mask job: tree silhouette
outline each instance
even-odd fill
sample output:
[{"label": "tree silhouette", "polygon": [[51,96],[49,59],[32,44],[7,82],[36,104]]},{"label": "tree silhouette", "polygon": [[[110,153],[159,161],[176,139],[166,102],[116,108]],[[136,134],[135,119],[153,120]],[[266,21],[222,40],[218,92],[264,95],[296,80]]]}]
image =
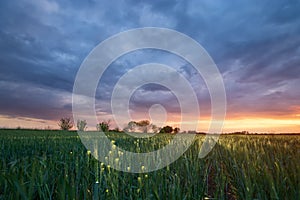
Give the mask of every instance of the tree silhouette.
[{"label": "tree silhouette", "polygon": [[87,127],[87,123],[86,120],[78,120],[77,123],[77,129],[80,131],[85,131]]},{"label": "tree silhouette", "polygon": [[173,128],[170,126],[164,126],[166,127],[161,128],[160,133],[172,133],[173,132]]},{"label": "tree silhouette", "polygon": [[58,124],[62,130],[69,130],[73,127],[73,123],[71,119],[66,117],[67,118],[61,118]]},{"label": "tree silhouette", "polygon": [[100,123],[96,125],[96,127],[98,131],[107,132],[109,131],[110,124],[110,120],[106,121],[103,121]]},{"label": "tree silhouette", "polygon": [[148,120],[142,120],[138,122],[136,122],[136,126],[137,125],[139,130],[144,133],[147,133],[149,128],[150,128],[149,125],[150,125],[150,121]]},{"label": "tree silhouette", "polygon": [[127,126],[127,127],[124,128],[124,131],[133,132],[138,132],[147,133],[151,132],[156,133],[158,132],[158,127],[156,125],[152,124],[151,124],[149,120],[142,120],[137,122],[135,121],[130,121]]},{"label": "tree silhouette", "polygon": [[177,132],[178,134],[180,130],[181,129],[177,127],[176,128],[175,127],[173,131],[176,135]]}]

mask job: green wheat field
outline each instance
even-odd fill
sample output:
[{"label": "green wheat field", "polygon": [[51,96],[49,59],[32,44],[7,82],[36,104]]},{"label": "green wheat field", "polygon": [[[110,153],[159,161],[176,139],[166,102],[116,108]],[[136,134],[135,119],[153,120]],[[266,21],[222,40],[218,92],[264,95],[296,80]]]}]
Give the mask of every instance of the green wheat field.
[{"label": "green wheat field", "polygon": [[[204,139],[205,135],[197,135],[194,143],[179,159],[167,167],[153,172],[136,174],[117,171],[96,160],[84,146],[81,142],[77,132],[42,130],[0,130],[0,199],[145,199],[300,199],[300,135],[222,135],[213,150],[203,159],[198,158],[198,154]],[[136,139],[121,133],[110,132],[106,134],[116,145],[131,151],[141,151],[146,152],[166,145],[173,135],[160,134],[149,139]]]}]

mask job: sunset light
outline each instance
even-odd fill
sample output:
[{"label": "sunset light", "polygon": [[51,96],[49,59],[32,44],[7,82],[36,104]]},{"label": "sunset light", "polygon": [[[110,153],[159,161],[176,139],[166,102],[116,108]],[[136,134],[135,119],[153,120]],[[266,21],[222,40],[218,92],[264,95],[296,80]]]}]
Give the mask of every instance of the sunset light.
[{"label": "sunset light", "polygon": [[190,0],[186,1],[162,0],[143,1],[123,0],[81,0],[1,0],[0,9],[0,199],[152,199],[188,200],[237,199],[300,199],[300,6],[300,1],[266,0],[233,1],[217,0]]}]

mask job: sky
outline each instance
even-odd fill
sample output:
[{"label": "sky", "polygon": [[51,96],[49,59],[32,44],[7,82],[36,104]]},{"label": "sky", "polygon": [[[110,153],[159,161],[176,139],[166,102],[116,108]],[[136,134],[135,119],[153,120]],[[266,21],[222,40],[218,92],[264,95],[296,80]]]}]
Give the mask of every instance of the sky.
[{"label": "sky", "polygon": [[[109,37],[126,30],[147,27],[158,27],[172,29],[185,34],[201,44],[214,61],[223,77],[227,101],[227,109],[223,132],[242,131],[275,133],[286,132],[300,132],[300,44],[300,1],[285,1],[274,0],[264,1],[224,1],[220,0],[162,1],[89,1],[21,0],[2,0],[0,6],[0,127],[12,128],[16,127],[37,128],[58,128],[57,123],[61,117],[72,117],[72,93],[76,75],[83,61],[94,47]],[[202,78],[187,61],[168,52],[147,49],[131,52],[116,59],[105,72],[100,81],[96,93],[96,108],[99,121],[113,119],[111,107],[111,97],[113,88],[122,75],[138,65],[155,62],[171,66],[189,81],[196,93],[202,115],[197,122],[201,125],[198,131],[205,131],[209,125],[211,114],[211,105],[209,92]],[[149,108],[156,103],[164,107],[167,117],[166,123],[177,126],[180,119],[180,104],[172,92],[167,88],[153,84],[148,84],[137,89],[130,98],[130,112],[135,120],[149,118]]]}]

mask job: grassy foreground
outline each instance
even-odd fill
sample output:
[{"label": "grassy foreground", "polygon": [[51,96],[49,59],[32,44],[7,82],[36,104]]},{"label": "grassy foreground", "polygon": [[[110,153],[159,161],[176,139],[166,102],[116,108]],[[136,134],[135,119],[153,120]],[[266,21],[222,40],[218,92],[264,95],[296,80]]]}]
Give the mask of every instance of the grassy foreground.
[{"label": "grassy foreground", "polygon": [[[279,136],[227,135],[221,136],[215,148],[203,159],[199,159],[198,155],[204,136],[198,136],[192,146],[175,162],[169,166],[155,172],[139,174],[134,174],[117,171],[99,162],[90,155],[82,144],[76,132],[21,130],[0,130],[0,199],[300,199],[300,135]],[[119,133],[109,133],[109,137],[114,140],[120,146],[127,147],[132,150],[137,149],[135,139]],[[145,140],[139,145],[146,151],[154,146],[165,145],[172,136],[161,134],[149,140]]]}]

